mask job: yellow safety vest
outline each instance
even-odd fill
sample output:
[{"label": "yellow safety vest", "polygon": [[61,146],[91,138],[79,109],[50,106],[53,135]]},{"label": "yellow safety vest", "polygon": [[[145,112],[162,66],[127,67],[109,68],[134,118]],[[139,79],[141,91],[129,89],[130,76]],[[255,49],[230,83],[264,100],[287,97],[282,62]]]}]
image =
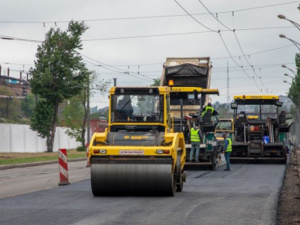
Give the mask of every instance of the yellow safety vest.
[{"label": "yellow safety vest", "polygon": [[193,127],[190,132],[190,141],[193,142],[200,142],[200,138],[198,133],[199,131],[199,129],[195,130]]},{"label": "yellow safety vest", "polygon": [[208,109],[211,109],[212,113],[211,111],[212,115],[214,111],[214,108],[209,106],[207,106],[206,105],[205,110],[206,111],[202,112],[202,118],[204,116]]},{"label": "yellow safety vest", "polygon": [[228,144],[226,149],[225,152],[232,152],[232,140],[229,138],[225,138],[228,140]]}]

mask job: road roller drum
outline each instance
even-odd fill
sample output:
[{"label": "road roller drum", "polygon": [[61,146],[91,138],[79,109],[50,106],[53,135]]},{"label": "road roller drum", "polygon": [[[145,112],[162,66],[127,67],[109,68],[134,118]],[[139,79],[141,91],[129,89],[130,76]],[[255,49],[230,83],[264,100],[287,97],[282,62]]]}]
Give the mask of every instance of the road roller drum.
[{"label": "road roller drum", "polygon": [[93,194],[96,196],[111,195],[122,195],[126,194],[133,195],[139,194],[160,195],[174,195],[176,182],[174,182],[174,175],[172,172],[172,161],[171,160],[163,160],[160,162],[156,162],[157,160],[153,162],[146,162],[142,160],[127,160],[124,162],[120,160],[118,162],[114,161],[110,161],[99,163],[92,163],[91,172],[91,182]]}]

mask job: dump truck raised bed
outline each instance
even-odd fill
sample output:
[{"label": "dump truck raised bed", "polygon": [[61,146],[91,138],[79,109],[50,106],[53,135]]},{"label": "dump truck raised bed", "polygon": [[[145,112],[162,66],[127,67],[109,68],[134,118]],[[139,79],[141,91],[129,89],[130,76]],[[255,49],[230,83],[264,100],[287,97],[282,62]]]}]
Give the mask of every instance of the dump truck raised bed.
[{"label": "dump truck raised bed", "polygon": [[173,125],[173,119],[170,113],[169,108],[170,91],[169,87],[114,87],[110,89],[109,102],[109,119],[108,128],[102,133],[95,133],[92,138],[89,148],[89,154],[91,166],[91,185],[94,196],[105,195],[118,195],[122,194],[139,195],[151,194],[156,195],[166,195],[173,196],[176,190],[182,191],[184,182],[186,178],[184,171],[184,165],[186,157],[186,151],[183,133],[174,132]]},{"label": "dump truck raised bed", "polygon": [[167,58],[164,66],[160,86],[170,86],[170,111],[174,116],[174,128],[176,132],[183,132],[185,137],[186,147],[188,157],[191,147],[188,135],[190,128],[194,125],[199,125],[203,135],[202,143],[200,146],[199,162],[195,163],[186,163],[186,168],[191,169],[200,169],[204,167],[214,169],[216,168],[216,159],[218,151],[214,135],[214,124],[212,124],[210,118],[207,120],[202,120],[201,114],[204,104],[208,103],[209,95],[219,94],[218,89],[210,89],[211,66],[209,57],[198,57],[194,58]]},{"label": "dump truck raised bed", "polygon": [[232,142],[232,152],[230,157],[230,161],[233,162],[265,161],[272,162],[286,163],[287,157],[287,150],[284,141],[286,140],[286,136],[289,131],[289,127],[286,123],[286,115],[284,111],[279,112],[279,108],[282,106],[282,102],[279,101],[279,97],[275,95],[242,95],[240,96],[234,96],[234,100],[230,107],[234,110],[233,116],[235,127],[234,138]]}]

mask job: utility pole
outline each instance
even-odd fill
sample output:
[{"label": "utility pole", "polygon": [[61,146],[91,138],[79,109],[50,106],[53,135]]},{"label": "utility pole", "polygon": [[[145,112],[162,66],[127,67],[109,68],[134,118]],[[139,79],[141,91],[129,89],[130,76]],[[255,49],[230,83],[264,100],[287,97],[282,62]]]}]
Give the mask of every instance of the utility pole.
[{"label": "utility pole", "polygon": [[27,82],[26,80],[25,87],[25,116],[28,117],[28,106],[27,91]]},{"label": "utility pole", "polygon": [[230,81],[229,76],[229,70],[228,61],[227,64],[227,103],[230,103],[230,94],[229,81]]},{"label": "utility pole", "polygon": [[87,143],[90,143],[90,77],[88,74],[87,91]]}]

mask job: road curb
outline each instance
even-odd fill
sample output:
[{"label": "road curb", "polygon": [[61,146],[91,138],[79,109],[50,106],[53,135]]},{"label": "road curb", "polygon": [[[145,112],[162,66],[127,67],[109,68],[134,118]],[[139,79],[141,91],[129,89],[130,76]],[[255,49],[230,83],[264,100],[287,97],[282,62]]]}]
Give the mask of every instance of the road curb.
[{"label": "road curb", "polygon": [[[49,161],[37,162],[28,163],[16,164],[0,166],[0,170],[3,170],[17,168],[22,168],[27,167],[38,166],[42,165],[53,164],[57,163],[58,165],[58,160],[53,160]],[[68,159],[68,163],[69,162],[85,161],[86,160],[85,156],[84,158],[78,158],[72,159]]]}]

